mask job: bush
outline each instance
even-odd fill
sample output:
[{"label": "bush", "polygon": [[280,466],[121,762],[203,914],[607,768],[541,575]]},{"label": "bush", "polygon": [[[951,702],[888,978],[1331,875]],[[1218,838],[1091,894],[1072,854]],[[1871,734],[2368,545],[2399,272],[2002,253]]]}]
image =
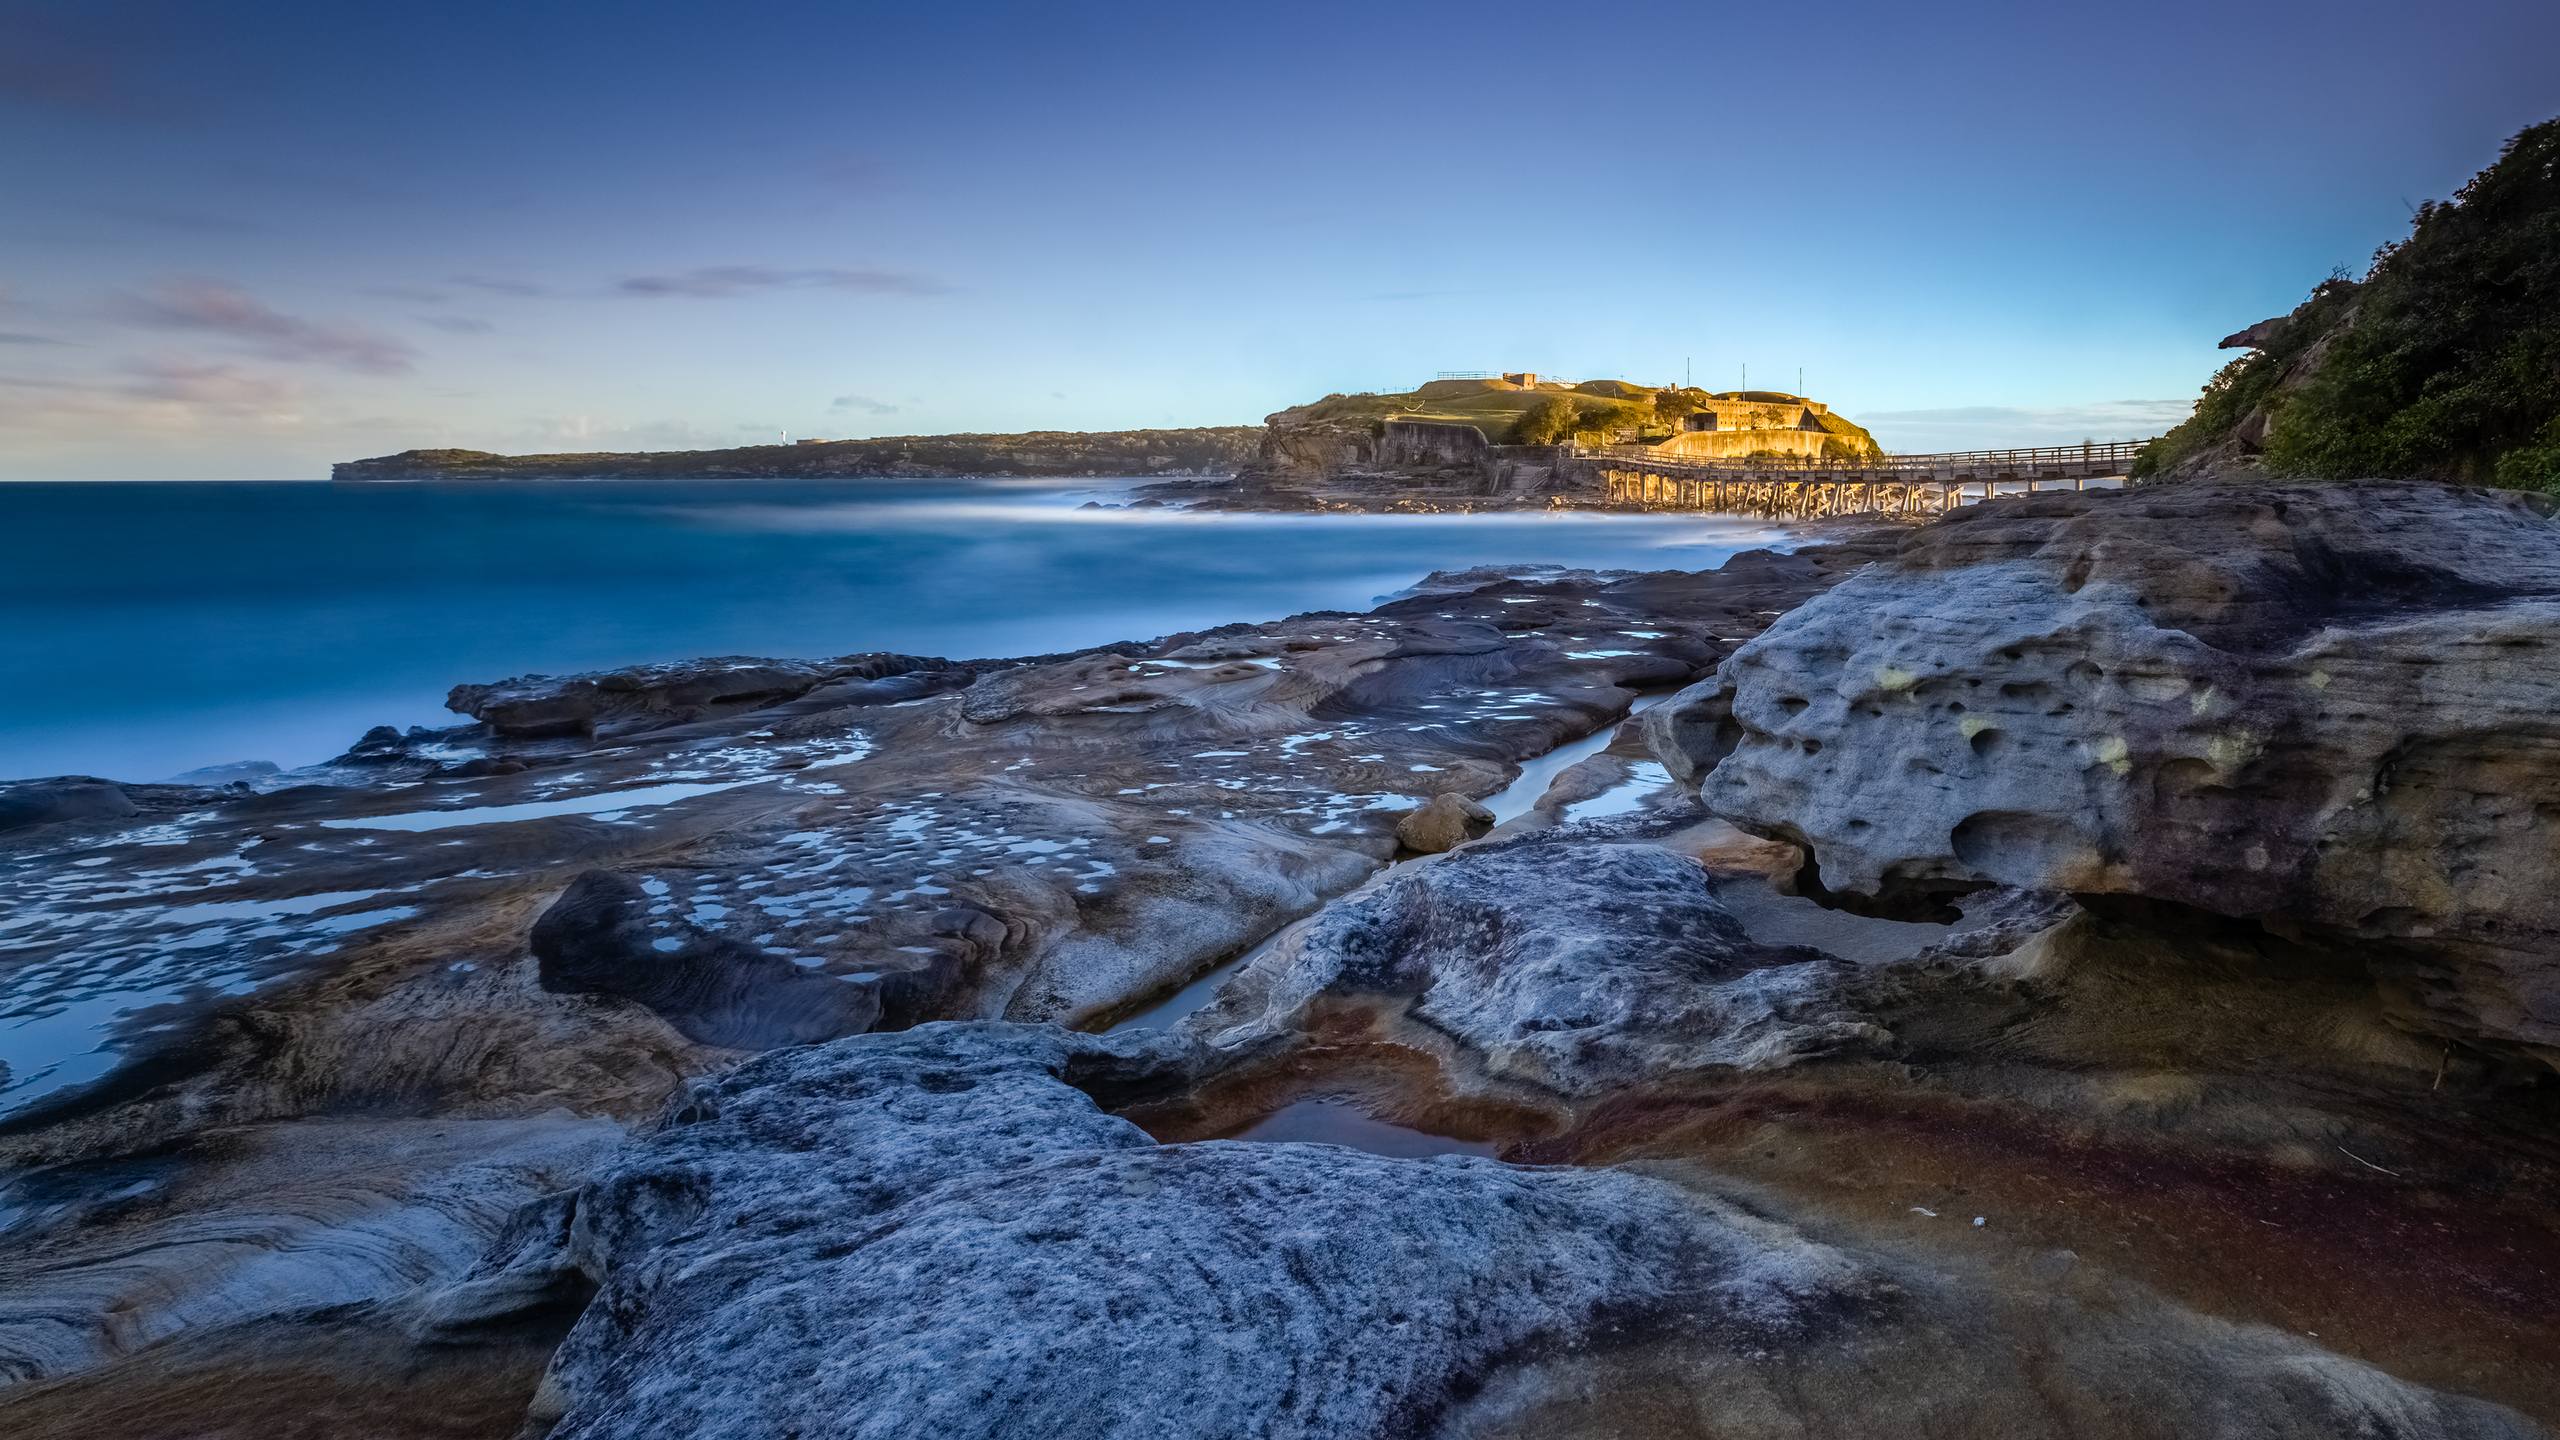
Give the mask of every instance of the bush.
[{"label": "bush", "polygon": [[1595,444],[1613,443],[1635,437],[1650,420],[1653,413],[1651,406],[1616,400],[1585,400],[1580,403],[1573,429],[1576,438],[1587,438]]},{"label": "bush", "polygon": [[1570,438],[1577,428],[1580,412],[1573,401],[1561,395],[1543,397],[1522,413],[1512,426],[1508,436],[1510,443],[1526,445],[1548,445],[1559,444]]},{"label": "bush", "polygon": [[[2408,238],[2379,252],[2362,286],[2334,280],[2316,290],[2263,349],[2224,368],[2205,388],[2195,416],[2145,453],[2136,473],[2151,473],[2212,444],[2263,405],[2270,415],[2264,459],[2271,472],[2326,478],[2422,477],[2543,489],[2560,483],[2560,119],[2525,129],[2449,202],[2421,207]],[[2289,391],[2277,385],[2315,343],[2326,350]]]}]

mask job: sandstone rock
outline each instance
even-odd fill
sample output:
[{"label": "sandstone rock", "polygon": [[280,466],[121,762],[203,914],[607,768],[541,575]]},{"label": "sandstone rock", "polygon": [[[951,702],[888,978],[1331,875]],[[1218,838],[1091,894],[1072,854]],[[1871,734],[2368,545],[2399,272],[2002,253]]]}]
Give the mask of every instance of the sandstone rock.
[{"label": "sandstone rock", "polygon": [[1574,1097],[1701,1068],[1776,1068],[1808,1055],[1890,1038],[1848,1012],[1837,994],[1851,967],[1816,950],[1756,944],[1714,895],[1698,863],[1655,846],[1559,840],[1543,833],[1416,864],[1338,902],[1238,975],[1188,1026],[1227,1050],[1248,1050],[1282,1042],[1302,1031],[1310,1008],[1328,999],[1387,999],[1431,1032],[1456,1040],[1491,1075]]},{"label": "sandstone rock", "polygon": [[458,685],[448,695],[447,708],[481,721],[503,736],[539,736],[588,732],[610,717],[684,718],[711,706],[774,701],[804,694],[823,685],[846,680],[872,680],[950,668],[949,662],[881,652],[814,661],[721,657],[564,677],[526,676],[492,683]]},{"label": "sandstone rock", "polygon": [[740,1049],[804,1043],[865,1031],[878,1019],[882,1006],[877,975],[854,981],[815,974],[735,940],[678,924],[673,935],[660,934],[645,922],[651,901],[639,880],[600,869],[580,875],[534,925],[530,939],[545,989],[558,993],[610,995],[643,1003],[697,1042]]},{"label": "sandstone rock", "polygon": [[65,777],[0,785],[0,832],[59,822],[125,818],[138,814],[138,807],[122,788],[105,781],[84,777]]},{"label": "sandstone rock", "polygon": [[2137,1292],[2043,1277],[2015,1294],[1831,1248],[1717,1199],[1618,1169],[1513,1168],[1478,1158],[1391,1159],[1321,1144],[1157,1144],[1095,1103],[1184,1080],[1198,1057],[1166,1037],[1109,1039],[1015,1026],[941,1024],[767,1055],[696,1087],[666,1127],[567,1202],[533,1207],[476,1276],[445,1292],[447,1314],[486,1317],[592,1281],[602,1287],[556,1356],[528,1422],[559,1440],[652,1436],[1278,1438],[1649,1433],[1730,1438],[1915,1432],[1965,1437],[2084,1432],[2094,1425],[2162,1436],[2531,1435],[2531,1425],[2496,1407],[2418,1389],[2279,1333],[2205,1320]]},{"label": "sandstone rock", "polygon": [[1403,848],[1426,854],[1440,854],[1490,831],[1496,819],[1491,811],[1479,802],[1456,792],[1443,792],[1399,820],[1396,834]]},{"label": "sandstone rock", "polygon": [[1648,748],[1677,782],[1695,784],[1730,752],[1741,736],[1731,717],[1731,692],[1717,679],[1710,679],[1683,689],[1647,710],[1639,719],[1639,728]]},{"label": "sandstone rock", "polygon": [[2550,881],[2560,789],[2560,530],[2517,496],[2413,484],[2286,486],[2233,483],[2015,499],[1962,511],[1916,534],[1903,550],[1776,622],[1648,732],[1674,769],[1706,769],[1705,802],[1747,829],[1806,847],[1834,896],[1904,906],[1991,884],[2173,902],[2360,946],[2412,1025],[2453,1039],[2560,1055],[2560,895]]},{"label": "sandstone rock", "polygon": [[2289,324],[2291,318],[2290,314],[2262,320],[2217,341],[2217,348],[2230,349],[2262,349],[2275,340]]},{"label": "sandstone rock", "polygon": [[452,1283],[468,1270],[518,1206],[578,1175],[605,1156],[623,1131],[611,1121],[555,1113],[521,1118],[430,1121],[379,1117],[229,1130],[137,1158],[19,1173],[0,1192],[0,1385],[75,1372],[185,1332],[399,1296],[419,1285]]}]

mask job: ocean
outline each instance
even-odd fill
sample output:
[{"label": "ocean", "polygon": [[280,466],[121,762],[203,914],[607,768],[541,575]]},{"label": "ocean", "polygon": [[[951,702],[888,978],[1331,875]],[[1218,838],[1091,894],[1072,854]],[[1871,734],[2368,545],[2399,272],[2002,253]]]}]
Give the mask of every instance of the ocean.
[{"label": "ocean", "polygon": [[73,773],[144,782],[231,762],[315,763],[341,752],[371,725],[460,724],[441,704],[451,684],[725,654],[795,657],[885,650],[963,658],[1039,653],[1318,609],[1365,609],[1437,569],[1534,563],[1641,569],[1710,569],[1740,550],[1787,540],[1783,527],[1741,517],[1538,513],[1466,515],[1251,515],[1120,508],[1138,481],[585,481],[386,485],[255,483],[0,484],[0,523],[13,563],[0,568],[0,779]]}]

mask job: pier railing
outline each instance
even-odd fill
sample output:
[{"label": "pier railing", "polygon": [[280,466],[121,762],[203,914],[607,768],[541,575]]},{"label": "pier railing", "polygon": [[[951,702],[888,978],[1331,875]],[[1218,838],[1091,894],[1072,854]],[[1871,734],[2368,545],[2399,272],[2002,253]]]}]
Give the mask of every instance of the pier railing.
[{"label": "pier railing", "polygon": [[1645,469],[1664,472],[1803,476],[1809,478],[1884,476],[1915,479],[2072,478],[2128,475],[2133,459],[2152,441],[2127,440],[2069,445],[1918,454],[1893,454],[1861,459],[1768,456],[1758,457],[1710,457],[1667,454],[1655,447],[1640,445],[1577,447],[1580,455],[1605,462],[1639,462]]}]

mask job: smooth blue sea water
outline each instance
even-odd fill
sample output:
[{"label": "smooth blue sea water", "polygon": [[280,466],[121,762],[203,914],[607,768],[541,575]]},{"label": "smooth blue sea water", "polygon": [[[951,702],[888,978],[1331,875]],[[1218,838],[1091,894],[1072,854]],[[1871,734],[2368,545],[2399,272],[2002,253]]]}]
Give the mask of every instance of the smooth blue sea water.
[{"label": "smooth blue sea water", "polygon": [[1037,653],[1323,608],[1365,608],[1435,569],[1519,563],[1699,570],[1785,533],[1763,522],[1732,518],[1533,513],[1471,516],[1230,515],[1077,507],[1123,500],[1130,481],[540,482],[476,485],[342,485],[311,483],[0,484],[0,778],[72,773],[151,781],[203,766],[258,759],[295,767],[336,755],[372,724],[458,724],[440,702],[453,683],[719,654],[815,656],[879,649],[962,658]]}]

